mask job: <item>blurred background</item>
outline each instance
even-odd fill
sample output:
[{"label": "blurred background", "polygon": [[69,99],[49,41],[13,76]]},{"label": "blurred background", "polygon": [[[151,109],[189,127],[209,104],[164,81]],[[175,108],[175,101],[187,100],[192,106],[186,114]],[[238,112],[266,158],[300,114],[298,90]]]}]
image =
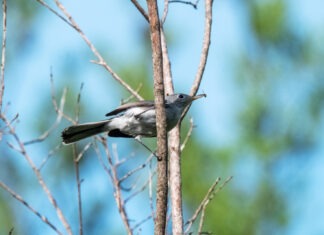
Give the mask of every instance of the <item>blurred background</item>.
[{"label": "blurred background", "polygon": [[[184,219],[190,218],[216,177],[226,178],[233,175],[232,181],[221,190],[207,207],[203,231],[219,234],[315,234],[324,234],[324,192],[323,188],[324,168],[324,24],[323,3],[319,0],[253,0],[249,1],[222,0],[214,2],[212,41],[206,69],[199,93],[206,92],[207,98],[195,102],[182,125],[182,133],[184,137],[189,129],[189,117],[194,119],[195,128],[182,156]],[[19,113],[19,123],[15,125],[19,137],[24,141],[37,138],[52,125],[57,117],[52,104],[50,76],[52,72],[57,100],[62,96],[64,87],[68,89],[64,112],[75,117],[77,95],[83,82],[80,105],[80,122],[103,120],[105,114],[119,105],[122,99],[126,99],[129,95],[103,68],[89,61],[96,58],[77,33],[65,23],[35,1],[16,0],[8,2],[7,48],[4,103],[7,107],[6,114],[10,119]],[[152,69],[148,25],[130,1],[111,1],[63,1],[64,5],[88,37],[102,54],[110,66],[135,89],[141,84],[140,94],[147,99],[153,99]],[[198,67],[204,27],[204,2],[200,1],[196,10],[189,5],[174,3],[169,5],[169,13],[165,26],[176,92],[188,93]],[[113,197],[112,186],[93,150],[89,150],[81,161],[82,194],[85,234],[126,234]],[[6,142],[14,143],[12,136],[3,135],[0,144],[0,180],[11,187],[40,212],[45,215],[61,229],[60,224],[53,209],[24,158],[9,146]],[[77,194],[71,146],[61,148],[52,155],[41,172],[76,234],[78,225],[77,208]],[[55,234],[52,230],[6,192],[0,189],[0,234],[7,234],[14,227],[13,234]],[[71,123],[66,120],[43,142],[27,146],[28,153],[39,167],[51,150],[60,144],[60,131]],[[142,147],[130,140],[118,139],[108,139],[109,147],[116,146],[120,159],[134,154],[135,158],[124,168],[131,169],[143,162],[149,154]],[[128,205],[129,218],[139,221],[149,213],[150,209],[145,197],[139,196],[138,202]],[[146,222],[138,234],[152,234],[152,222]],[[153,149],[156,140],[145,140]],[[87,142],[80,142],[77,146],[81,150]],[[146,1],[139,1],[144,7]]]}]

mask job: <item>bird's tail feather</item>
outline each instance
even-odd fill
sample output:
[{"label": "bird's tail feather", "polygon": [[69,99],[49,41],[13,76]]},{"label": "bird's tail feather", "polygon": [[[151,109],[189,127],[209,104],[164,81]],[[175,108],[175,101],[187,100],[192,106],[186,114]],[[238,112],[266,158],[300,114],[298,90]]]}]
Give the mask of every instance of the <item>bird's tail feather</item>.
[{"label": "bird's tail feather", "polygon": [[63,130],[62,135],[63,143],[66,144],[70,144],[85,138],[101,133],[107,131],[107,123],[110,121],[104,120],[106,121],[98,122],[88,123],[77,125],[70,126]]}]

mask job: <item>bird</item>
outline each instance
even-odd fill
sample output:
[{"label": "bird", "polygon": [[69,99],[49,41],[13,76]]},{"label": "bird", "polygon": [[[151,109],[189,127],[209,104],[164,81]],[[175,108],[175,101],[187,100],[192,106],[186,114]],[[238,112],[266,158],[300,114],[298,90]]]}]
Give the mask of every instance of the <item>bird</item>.
[{"label": "bird", "polygon": [[[109,119],[97,122],[91,122],[69,126],[62,131],[62,138],[63,144],[71,144],[83,139],[102,133],[106,133],[111,137],[135,138],[137,140],[141,143],[141,138],[157,137],[156,124],[156,114],[154,101],[148,100],[143,101],[140,101],[123,104],[105,115],[110,118]],[[166,128],[169,132],[179,121],[185,108],[189,106],[193,101],[206,96],[206,94],[203,94],[192,96],[180,93],[178,94],[172,94],[165,97]]]}]

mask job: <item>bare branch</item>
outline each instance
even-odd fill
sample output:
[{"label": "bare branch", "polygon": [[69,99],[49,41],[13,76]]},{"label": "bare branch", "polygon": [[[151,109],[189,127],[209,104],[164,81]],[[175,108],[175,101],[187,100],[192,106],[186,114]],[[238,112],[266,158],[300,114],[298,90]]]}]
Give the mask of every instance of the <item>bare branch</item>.
[{"label": "bare branch", "polygon": [[190,94],[192,95],[196,94],[199,88],[207,62],[208,54],[211,41],[212,20],[212,8],[213,0],[206,0],[205,3],[205,26],[203,44],[201,54],[200,62],[198,68],[198,70],[196,74],[193,86],[192,86]]},{"label": "bare branch", "polygon": [[187,233],[190,230],[191,226],[193,223],[197,218],[199,214],[202,210],[203,209],[205,204],[208,200],[212,193],[214,192],[215,188],[222,178],[218,177],[209,189],[207,193],[202,201],[191,218],[186,222],[187,228],[185,232]]},{"label": "bare branch", "polygon": [[4,91],[5,87],[4,78],[5,67],[6,59],[6,51],[7,27],[7,4],[6,0],[3,0],[2,5],[2,10],[3,14],[2,23],[3,30],[2,31],[2,48],[1,59],[0,78],[0,112],[2,111],[2,107]]},{"label": "bare branch", "polygon": [[145,181],[144,183],[138,190],[134,192],[124,200],[125,204],[137,195],[144,191],[151,182],[153,177],[155,176],[156,172],[155,170],[150,176],[150,179],[149,177],[147,181],[146,179],[146,183]]},{"label": "bare branch", "polygon": [[180,147],[180,148],[181,153],[184,149],[187,143],[191,136],[194,126],[193,118],[190,118],[190,126],[186,136],[183,142]]},{"label": "bare branch", "polygon": [[[205,0],[205,25],[203,42],[200,60],[198,68],[193,84],[191,88],[190,95],[195,95],[197,92],[199,88],[202,79],[206,64],[210,45],[211,41],[212,20],[212,8],[213,0]],[[189,105],[185,110],[182,115],[181,120],[184,118],[189,109],[191,105]]]},{"label": "bare branch", "polygon": [[136,0],[131,0],[131,1],[143,16],[147,22],[149,22],[149,18],[147,14],[143,8],[141,6]]},{"label": "bare branch", "polygon": [[120,184],[125,180],[131,176],[135,173],[146,167],[146,166],[152,159],[154,155],[152,154],[150,154],[150,155],[145,162],[132,170],[128,172],[122,177],[119,180],[119,184]]},{"label": "bare branch", "polygon": [[48,154],[46,158],[44,158],[39,167],[38,169],[40,172],[50,158],[60,149],[61,149],[62,145],[62,143],[59,144],[48,152]]},{"label": "bare branch", "polygon": [[[42,135],[35,139],[28,141],[27,141],[22,144],[27,145],[28,145],[41,142],[45,140],[50,134],[53,131],[57,128],[61,121],[63,116],[63,111],[65,103],[66,96],[67,90],[65,89],[64,88],[63,93],[60,102],[60,104],[57,110],[57,117],[55,121],[51,127],[42,134]],[[53,100],[53,97],[52,98]]]},{"label": "bare branch", "polygon": [[[169,181],[171,199],[172,233],[175,234],[183,234],[183,221],[182,198],[182,192],[181,188],[182,184],[181,177],[181,170],[180,145],[180,122],[168,133],[168,149],[170,162],[169,165],[170,170]],[[165,87],[166,94],[173,94],[174,90],[172,78],[171,66],[169,58],[166,40],[164,32],[162,27],[161,32],[162,51],[163,57],[163,68]]]},{"label": "bare branch", "polygon": [[21,196],[15,192],[8,186],[4,183],[0,181],[0,187],[4,189],[6,191],[11,194],[11,196],[20,202],[25,206],[40,219],[51,228],[58,234],[62,235],[63,233],[56,228],[53,224],[53,223],[50,222],[47,217],[41,214],[35,209],[31,206],[24,200],[22,196]]},{"label": "bare branch", "polygon": [[62,212],[52,194],[46,184],[40,172],[28,154],[25,148],[25,146],[16,133],[14,129],[11,125],[8,120],[4,115],[0,113],[0,117],[5,123],[9,130],[11,135],[13,136],[19,147],[18,147],[21,153],[27,161],[29,165],[32,169],[37,178],[39,183],[46,194],[49,201],[51,203],[55,210],[59,219],[63,225],[67,232],[67,233],[72,235],[72,231],[71,228]]},{"label": "bare branch", "polygon": [[[169,5],[169,0],[164,0],[164,7],[163,14],[161,22],[161,26],[162,25],[164,24],[168,13]],[[163,50],[163,45],[162,48]]]},{"label": "bare branch", "polygon": [[74,29],[78,32],[81,37],[85,42],[93,53],[97,58],[98,61],[91,61],[94,63],[100,65],[106,69],[116,81],[120,83],[124,88],[132,94],[139,100],[143,100],[143,98],[135,91],[121,78],[116,74],[113,70],[105,61],[102,56],[98,51],[96,48],[83,32],[76,22],[65,8],[61,2],[57,0],[54,0],[58,8],[60,9],[64,16],[63,16],[56,11],[48,5],[42,0],[35,0],[37,1],[45,7],[56,15]]},{"label": "bare branch", "polygon": [[132,231],[133,231],[138,228],[144,223],[152,218],[152,215],[147,216],[145,219],[144,219],[132,227]]},{"label": "bare branch", "polygon": [[[122,197],[121,189],[119,186],[118,179],[117,170],[113,163],[110,152],[109,151],[107,143],[105,139],[101,139],[101,143],[104,148],[105,153],[110,167],[110,170],[104,166],[104,167],[108,173],[110,177],[114,187],[114,195],[118,209],[127,232],[128,235],[132,234],[132,230],[130,226],[126,210],[124,206],[125,202]],[[97,152],[99,153],[98,149]]]},{"label": "bare branch", "polygon": [[[198,216],[202,211],[203,214],[209,202],[212,200],[216,193],[218,193],[233,177],[231,176],[227,178],[222,185],[221,185],[216,189],[215,189],[221,179],[222,178],[218,177],[209,189],[207,193],[202,201],[191,218],[186,222],[187,227],[185,233],[188,233],[193,223],[194,223]],[[204,214],[201,218],[199,228],[200,230],[202,227],[203,220],[204,218]]]},{"label": "bare branch", "polygon": [[188,5],[190,5],[195,9],[197,9],[197,7],[199,0],[195,0],[197,1],[194,3],[189,1],[177,0],[169,0],[169,3],[180,3]]},{"label": "bare branch", "polygon": [[84,149],[77,155],[76,145],[74,143],[72,146],[74,162],[75,171],[77,188],[77,192],[78,208],[79,229],[79,235],[82,235],[83,233],[83,219],[82,206],[81,187],[81,182],[80,176],[79,161],[83,155],[87,148],[88,149],[90,147],[91,143],[87,144]]},{"label": "bare branch", "polygon": [[167,139],[166,122],[165,107],[164,92],[163,69],[163,61],[161,41],[160,22],[158,12],[157,0],[147,0],[149,18],[152,53],[153,66],[154,86],[155,103],[156,113],[157,139],[157,155],[162,160],[158,162],[158,170],[157,174],[158,179],[157,186],[156,213],[155,226],[154,230],[156,234],[165,234],[167,209],[168,187],[168,156]]}]

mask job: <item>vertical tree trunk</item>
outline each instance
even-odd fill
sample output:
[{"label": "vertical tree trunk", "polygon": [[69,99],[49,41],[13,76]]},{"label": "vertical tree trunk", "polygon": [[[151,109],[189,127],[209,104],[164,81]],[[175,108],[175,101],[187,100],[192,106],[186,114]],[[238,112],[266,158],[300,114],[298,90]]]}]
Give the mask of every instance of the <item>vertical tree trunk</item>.
[{"label": "vertical tree trunk", "polygon": [[163,71],[163,65],[161,45],[160,23],[159,18],[157,4],[156,0],[147,0],[149,20],[150,24],[150,30],[152,49],[154,84],[154,89],[156,113],[157,131],[157,154],[159,158],[157,174],[158,178],[157,185],[157,193],[155,227],[154,233],[157,235],[165,235],[168,190],[168,161],[167,142],[166,119],[164,103],[164,94]]}]

